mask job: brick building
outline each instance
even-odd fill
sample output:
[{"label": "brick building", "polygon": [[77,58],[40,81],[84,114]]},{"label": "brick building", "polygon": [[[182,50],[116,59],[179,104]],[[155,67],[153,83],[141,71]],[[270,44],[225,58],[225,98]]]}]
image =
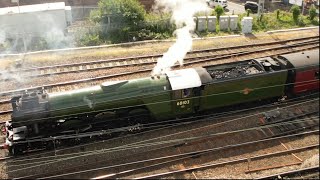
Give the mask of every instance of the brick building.
[{"label": "brick building", "polygon": [[[98,4],[96,3],[100,0],[19,0],[19,5],[28,5],[37,4],[48,3],[61,2],[65,2],[66,6],[84,6],[82,5],[89,6],[93,6]],[[12,0],[1,0],[0,3],[0,7],[6,7],[17,6],[17,3],[13,3]]]},{"label": "brick building", "polygon": [[[97,6],[97,4],[99,0],[19,0],[19,5],[23,6],[24,5],[40,4],[45,3],[64,2],[65,2],[66,6]],[[17,6],[17,3],[13,3],[14,0],[0,0],[0,8],[8,7]],[[154,0],[138,0],[142,3],[141,4],[145,6],[146,10],[150,10],[151,9],[153,4],[154,4]]]}]

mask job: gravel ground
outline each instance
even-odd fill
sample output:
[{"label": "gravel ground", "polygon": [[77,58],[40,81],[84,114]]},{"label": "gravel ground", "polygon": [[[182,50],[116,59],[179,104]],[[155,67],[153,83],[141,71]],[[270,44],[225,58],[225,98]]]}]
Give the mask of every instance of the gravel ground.
[{"label": "gravel ground", "polygon": [[[62,52],[57,53],[57,52],[46,53],[26,55],[24,61],[28,67],[47,66],[51,65],[68,63],[85,62],[93,60],[114,58],[118,57],[133,56],[142,55],[157,54],[161,54],[165,52],[174,42],[162,42],[158,43],[151,43],[152,45],[150,47],[150,43],[144,43],[136,45],[120,47],[110,47],[97,49],[79,50],[70,51]],[[283,40],[291,38],[295,38],[306,37],[314,35],[319,35],[318,29],[309,29],[311,30],[294,31],[268,34],[264,33],[259,34],[242,36],[238,37],[224,38],[219,38],[219,37],[212,39],[205,38],[200,40],[195,40],[193,44],[193,50],[210,48],[221,47],[225,47],[233,45],[240,45],[256,43],[261,42],[267,42],[277,40]],[[0,69],[7,69],[15,63],[12,61],[22,56],[18,56],[16,57],[2,57],[2,60],[0,62]]]},{"label": "gravel ground", "polygon": [[[8,179],[8,176],[6,172],[6,163],[2,161],[0,163],[0,179]],[[5,157],[7,153],[5,151],[1,150],[0,153],[0,157]]]},{"label": "gravel ground", "polygon": [[142,67],[136,66],[132,66],[134,67],[117,68],[113,68],[106,70],[89,71],[87,72],[72,73],[60,75],[56,75],[39,78],[31,78],[26,80],[22,82],[10,82],[12,83],[8,84],[5,82],[0,82],[0,91],[6,91],[25,88],[29,88],[29,87],[45,85],[50,84],[75,80],[91,78],[108,75],[116,74],[122,72],[128,72],[133,71],[142,70],[146,68],[151,68],[154,66],[146,66]]},{"label": "gravel ground", "polygon": [[[214,168],[209,168],[202,170],[197,170],[192,173],[183,173],[175,176],[163,177],[165,179],[195,179],[195,177],[201,179],[251,179],[273,174],[279,172],[314,166],[319,164],[319,149],[312,149],[301,152],[293,153],[297,156],[303,160],[302,165],[295,165],[272,169],[260,171],[252,173],[244,173],[249,169],[261,168],[271,166],[281,165],[282,164],[299,162],[292,154],[277,156],[271,158],[255,160],[254,161],[239,163],[235,163],[228,165],[221,166]],[[214,161],[209,162],[212,163],[216,163],[226,161],[232,158],[239,158],[250,157],[267,153],[286,150],[281,144],[274,142],[275,144],[256,150],[251,151],[247,149],[243,150],[239,149],[239,151],[249,152],[251,153],[244,153],[237,156],[234,152],[230,152],[226,151],[223,155],[218,155],[219,158]],[[319,135],[312,135],[301,138],[297,138],[289,141],[283,142],[286,146],[293,148],[298,148],[302,146],[305,146],[319,143]]]}]

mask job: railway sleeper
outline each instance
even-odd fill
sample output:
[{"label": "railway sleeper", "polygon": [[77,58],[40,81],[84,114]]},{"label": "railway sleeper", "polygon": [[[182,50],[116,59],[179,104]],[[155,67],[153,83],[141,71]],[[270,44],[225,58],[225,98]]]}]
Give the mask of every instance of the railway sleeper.
[{"label": "railway sleeper", "polygon": [[[263,132],[262,133],[265,137],[269,137],[271,136],[267,133],[261,128],[260,127],[259,132]],[[269,132],[268,130],[267,132]]]},{"label": "railway sleeper", "polygon": [[273,120],[272,119],[271,117],[270,120],[272,121],[268,121],[264,124],[262,125],[267,125],[276,123],[281,122],[289,121],[292,120],[304,117],[304,116],[313,115],[317,113],[318,114],[319,114],[319,110],[317,109],[318,110],[313,110],[303,114],[290,116],[289,117],[276,120],[277,119]]},{"label": "railway sleeper", "polygon": [[294,130],[286,131],[281,133],[277,133],[271,136],[272,137],[276,137],[286,135],[293,133],[300,132],[301,131],[305,131],[306,129],[310,129],[316,126],[313,125],[311,126],[306,126],[299,129],[292,129]]}]

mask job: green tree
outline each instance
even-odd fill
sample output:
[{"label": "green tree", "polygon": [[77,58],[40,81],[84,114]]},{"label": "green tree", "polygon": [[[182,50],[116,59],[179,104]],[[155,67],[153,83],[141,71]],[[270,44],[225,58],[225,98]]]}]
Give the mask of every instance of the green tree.
[{"label": "green tree", "polygon": [[290,12],[292,12],[294,22],[297,23],[298,23],[298,19],[301,12],[300,11],[300,7],[296,5],[293,5],[290,10]]},{"label": "green tree", "polygon": [[313,4],[309,10],[309,16],[310,20],[314,20],[314,19],[316,16],[317,15],[315,6]]},{"label": "green tree", "polygon": [[96,22],[103,23],[109,23],[109,17],[111,20],[111,22],[115,22],[124,23],[131,25],[135,25],[144,20],[146,15],[146,12],[143,7],[138,0],[100,0],[98,4],[98,12],[92,12],[91,15],[91,19]]},{"label": "green tree", "polygon": [[217,16],[218,21],[219,20],[221,15],[225,12],[224,11],[223,7],[222,7],[219,5],[215,7],[215,11]]},{"label": "green tree", "polygon": [[98,9],[90,13],[90,21],[100,25],[100,30],[95,34],[91,34],[87,37],[81,39],[88,44],[92,44],[102,42],[110,42],[114,43],[130,41],[133,37],[135,33],[139,31],[144,26],[146,17],[146,12],[144,8],[138,0],[100,0],[98,4]]}]

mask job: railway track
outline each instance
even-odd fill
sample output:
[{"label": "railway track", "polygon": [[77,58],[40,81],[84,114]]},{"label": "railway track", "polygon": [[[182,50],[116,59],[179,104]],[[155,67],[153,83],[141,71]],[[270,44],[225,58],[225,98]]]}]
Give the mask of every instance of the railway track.
[{"label": "railway track", "polygon": [[[154,174],[150,175],[136,176],[130,178],[137,179],[141,179],[156,178],[165,177],[169,176],[169,178],[177,174],[182,173],[187,173],[208,168],[215,168],[223,166],[232,165],[232,164],[244,162],[249,161],[249,158],[236,158],[238,159],[234,159],[226,161],[215,163],[209,163],[196,165],[195,167],[191,167],[177,170],[173,170],[161,173]],[[315,145],[306,146],[289,150],[278,151],[273,153],[268,153],[260,155],[250,157],[250,161],[260,159],[265,159],[277,156],[289,155],[293,153],[299,152],[313,148],[318,148],[320,144],[313,144]],[[91,179],[98,179],[111,178],[115,176],[113,175],[105,175],[101,176],[98,176]],[[293,163],[289,165],[295,165],[300,163]],[[300,134],[294,134],[297,135],[302,135]],[[189,176],[192,177],[192,175]]]},{"label": "railway track", "polygon": [[[108,150],[100,150],[97,152],[92,152],[88,154],[84,153],[78,154],[79,157],[74,157],[74,155],[70,157],[54,158],[52,160],[46,159],[42,162],[40,161],[34,165],[31,163],[23,165],[22,161],[16,161],[17,165],[14,164],[14,161],[7,162],[9,172],[16,177],[32,178],[47,177],[57,178],[66,177],[68,178],[73,177],[94,177],[93,174],[97,174],[97,170],[100,170],[99,174],[110,171],[111,178],[120,177],[133,178],[129,172],[136,174],[142,170],[151,172],[150,168],[158,167],[161,165],[168,165],[168,163],[185,161],[187,159],[196,159],[200,156],[205,156],[205,154],[218,154],[218,150],[224,152],[228,149],[234,149],[241,146],[246,148],[250,143],[252,147],[257,147],[257,144],[266,144],[267,141],[273,142],[281,140],[283,138],[296,137],[301,131],[310,128],[318,127],[319,120],[316,116],[318,103],[313,102],[310,104],[301,103],[287,107],[281,112],[281,116],[278,116],[268,123],[262,124],[261,119],[269,115],[275,113],[274,110],[266,114],[261,113],[248,117],[238,118],[239,123],[244,119],[251,122],[249,126],[246,121],[242,123],[249,127],[238,128],[233,129],[225,124],[236,123],[235,121],[223,122],[224,127],[216,124],[209,126],[192,129],[182,132],[171,134],[153,139],[132,144],[122,146],[125,150],[134,152],[124,157],[120,152],[119,157],[109,154],[108,151],[125,151],[121,148],[112,148]],[[22,170],[31,171],[35,168],[38,168],[47,165],[50,170],[50,164],[58,163],[57,166],[62,165],[67,162],[69,163],[80,157],[88,156],[92,157],[95,153],[99,158],[94,162],[82,166],[77,163],[77,166],[72,168],[68,165],[63,171],[56,171],[48,173],[43,170],[37,172],[43,172],[39,174],[31,172],[32,176],[21,173]],[[119,164],[119,166],[115,165],[100,167],[93,170],[97,163],[100,164]],[[293,128],[292,124],[296,124],[295,128],[299,128],[294,131],[289,128]],[[274,133],[263,133],[261,129],[265,132],[270,130]],[[89,166],[92,171],[83,169]],[[311,131],[310,134],[318,133],[318,131]],[[313,145],[308,148],[318,147],[318,145]],[[106,159],[100,158],[103,156],[109,157]],[[71,174],[65,174],[62,172],[70,172]],[[129,162],[138,162],[130,165]],[[290,150],[285,153],[292,153]],[[226,127],[230,131],[225,131]],[[188,172],[188,167],[184,169]],[[137,169],[135,167],[142,167]],[[159,157],[151,156],[155,155]],[[78,160],[81,162],[84,160]],[[135,170],[132,170],[133,166]],[[283,128],[285,126],[288,128]]]},{"label": "railway track", "polygon": [[[294,124],[291,123],[293,122],[285,124],[272,126],[258,129],[265,135],[265,138],[256,138],[259,139],[264,139],[242,143],[233,145],[229,145],[216,148],[192,151],[191,152],[181,153],[186,151],[181,147],[186,146],[191,146],[196,142],[189,142],[182,145],[174,145],[179,148],[177,148],[177,154],[173,155],[162,157],[165,161],[161,161],[157,160],[151,164],[146,166],[142,164],[143,165],[138,166],[139,168],[128,169],[115,173],[110,173],[106,176],[102,176],[94,178],[95,179],[106,178],[104,177],[113,178],[134,178],[139,179],[154,178],[158,178],[165,175],[173,175],[176,173],[187,172],[191,170],[195,170],[210,167],[217,165],[226,165],[230,163],[235,163],[235,161],[241,161],[248,160],[248,158],[241,159],[235,160],[231,160],[222,163],[210,164],[210,162],[207,162],[207,158],[205,157],[207,163],[197,164],[195,163],[194,158],[199,158],[199,156],[205,156],[211,153],[215,153],[220,154],[231,149],[235,151],[242,146],[248,149],[247,145],[251,145],[258,146],[258,143],[265,143],[269,140],[284,140],[281,138],[273,138],[276,137],[282,137],[293,133],[292,130],[296,132],[300,130],[296,129],[293,129],[289,126],[296,125],[300,125],[300,123]],[[304,147],[291,150],[286,150],[274,153],[251,157],[250,158],[252,161],[256,158],[269,158],[269,157],[279,153],[282,154],[283,152],[288,153],[292,153],[298,150],[305,150],[311,148],[318,148],[320,144],[315,144],[313,145]],[[151,171],[156,167],[162,166],[163,165],[170,166],[169,171],[161,173],[157,173],[152,175],[135,175],[138,174],[147,174]],[[169,165],[174,161],[183,164],[183,166],[179,168],[178,166],[177,170],[171,170],[173,165]],[[215,139],[210,139],[204,143],[210,142],[212,143],[218,141]],[[195,143],[202,142],[209,139],[204,139],[201,138]],[[186,162],[186,159],[191,159],[191,163]],[[201,145],[197,145],[196,148],[191,148],[196,150]],[[319,123],[315,123],[311,126],[317,126]],[[272,133],[270,135],[266,134],[265,131]],[[176,157],[177,156],[183,158],[172,158],[173,156]],[[192,167],[185,167],[186,164]],[[304,127],[304,121],[302,124]],[[206,145],[209,147],[211,145]],[[222,138],[221,136],[218,138]]]},{"label": "railway track", "polygon": [[[71,73],[76,73],[85,71],[89,71],[114,68],[140,65],[138,66],[148,65],[156,63],[158,57],[162,57],[162,54],[156,54],[158,55],[153,55],[130,57],[119,58],[104,60],[100,60],[87,62],[66,64],[57,65],[32,68],[21,69],[17,69],[5,72],[2,76],[0,72],[0,81],[5,81],[14,80],[14,78],[9,78],[13,76],[30,77],[39,77],[55,75]],[[202,50],[196,50],[188,53],[184,61],[194,61],[205,58],[211,58],[214,56],[212,55],[219,56],[219,52],[225,51],[232,55],[242,54],[240,52],[255,52],[270,46],[276,46],[273,48],[281,47],[290,43],[304,43],[319,42],[317,36],[310,37],[298,38],[293,39],[276,41],[264,43],[256,43],[247,45],[243,45],[230,47],[214,48]]]},{"label": "railway track", "polygon": [[289,171],[284,172],[280,173],[272,174],[273,175],[264,176],[256,178],[257,179],[319,179],[319,166],[320,165],[316,166],[305,168]]},{"label": "railway track", "polygon": [[[200,56],[195,52],[195,57],[187,57],[184,65],[186,66],[195,65],[203,63],[203,64],[214,61],[223,60],[234,58],[239,58],[258,53],[268,52],[268,54],[277,55],[285,53],[283,52],[273,52],[275,51],[285,49],[289,52],[294,52],[311,49],[319,47],[319,39],[312,39],[315,37],[309,37],[307,38],[303,38],[302,37],[302,42],[298,42],[289,45],[284,43],[293,42],[299,40],[301,41],[301,39],[287,40],[280,43],[285,45],[273,47],[262,48],[251,50],[253,49],[244,51],[242,46],[234,52],[230,52],[219,54],[213,55],[212,50],[204,50],[203,52],[208,52],[212,55],[204,55]],[[5,97],[17,95],[21,94],[26,91],[46,90],[48,93],[82,88],[99,84],[101,81],[114,78],[123,77],[151,72],[152,70],[152,66],[148,67],[144,67],[138,70],[121,73],[107,75],[91,78],[82,79],[78,80],[48,84],[41,86],[34,87],[15,90],[10,91],[0,92],[0,96]],[[9,99],[5,100],[0,100],[0,120],[3,122],[8,119],[8,118],[12,112],[9,105],[10,101]],[[154,64],[154,57],[147,56],[152,58],[152,62],[144,62]],[[123,64],[118,66],[128,66],[128,63]],[[266,43],[269,45],[276,42]],[[220,48],[226,50],[231,47],[226,48]],[[178,68],[178,65],[174,66]],[[59,73],[63,73],[60,70]],[[62,71],[66,73],[68,71]]]},{"label": "railway track", "polygon": [[[245,50],[242,48],[237,50],[234,52],[230,52],[230,51],[219,54],[204,55],[200,56],[197,53],[196,57],[187,57],[185,60],[187,61],[183,64],[187,66],[202,63],[207,63],[213,61],[223,60],[229,58],[238,58],[258,53],[268,52],[271,55],[277,55],[290,52],[294,52],[304,50],[311,49],[319,47],[319,39],[314,37],[314,39],[305,40],[304,37],[302,42],[294,42],[294,44],[287,45],[287,44],[282,45],[281,42],[279,46],[274,47],[260,48],[252,50],[252,46]],[[60,90],[66,89],[70,90],[71,89],[76,89],[82,86],[81,85],[77,86],[77,84],[84,83],[90,83],[88,85],[92,86],[93,82],[93,81],[97,81],[109,79],[119,77],[133,75],[133,74],[150,72],[152,71],[154,62],[151,62],[151,66],[147,66],[143,64],[142,68],[138,70],[128,72],[112,74],[103,76],[96,77],[77,80],[50,84],[30,88],[26,88],[15,90],[6,91],[0,92],[0,96],[9,96],[24,93],[22,92],[29,91],[45,89],[49,92],[56,92]],[[280,50],[284,49],[288,50],[286,52],[270,53],[273,51]],[[75,86],[73,87],[68,87],[61,89],[58,88],[62,86]],[[309,45],[312,47],[304,48],[303,47]],[[297,50],[291,48],[301,48]],[[233,47],[228,47],[229,50]],[[178,65],[174,66],[178,68]],[[58,89],[52,89],[56,87]],[[4,102],[3,100],[0,102]]]},{"label": "railway track", "polygon": [[[91,168],[86,170],[78,171],[76,169],[85,167],[83,165],[70,169],[65,169],[65,172],[71,172],[60,174],[56,171],[49,173],[20,177],[23,178],[39,178],[43,179],[54,178],[89,178],[96,177],[92,174],[100,174],[103,172],[108,172],[107,175],[95,179],[106,178],[135,178],[139,179],[150,178],[157,178],[166,175],[172,175],[176,173],[186,172],[193,170],[205,168],[217,165],[225,165],[248,160],[248,158],[234,159],[222,163],[212,164],[207,162],[202,164],[187,163],[193,168],[187,168],[171,171],[149,175],[137,176],[137,174],[143,174],[149,172],[160,166],[165,167],[179,166],[179,164],[184,163],[188,160],[193,160],[198,158],[201,156],[208,160],[205,156],[212,153],[221,154],[225,151],[235,151],[241,148],[252,148],[254,146],[260,146],[265,143],[271,143],[274,141],[280,141],[297,136],[303,136],[320,133],[316,130],[302,133],[295,133],[288,135],[280,135],[276,137],[236,144],[232,144],[213,148],[209,148],[188,152],[181,152],[183,148],[181,144],[177,144],[169,147],[168,145],[165,149],[174,148],[176,152],[168,155],[135,161],[126,163],[94,168],[94,164],[87,164]],[[319,148],[319,144],[312,144],[307,146],[287,150],[283,150],[276,153],[268,153],[264,155],[250,157],[252,160],[260,158],[268,158],[275,155],[290,154],[299,151],[303,151],[309,149]],[[151,153],[159,153],[159,149],[148,152]],[[204,141],[202,137],[197,137],[199,141]],[[121,171],[115,172],[115,169],[121,169]],[[133,155],[141,156],[141,154],[135,154]],[[184,145],[191,147],[185,143],[184,143]],[[9,173],[17,172],[16,170]],[[176,163],[178,164],[171,164]]]}]

